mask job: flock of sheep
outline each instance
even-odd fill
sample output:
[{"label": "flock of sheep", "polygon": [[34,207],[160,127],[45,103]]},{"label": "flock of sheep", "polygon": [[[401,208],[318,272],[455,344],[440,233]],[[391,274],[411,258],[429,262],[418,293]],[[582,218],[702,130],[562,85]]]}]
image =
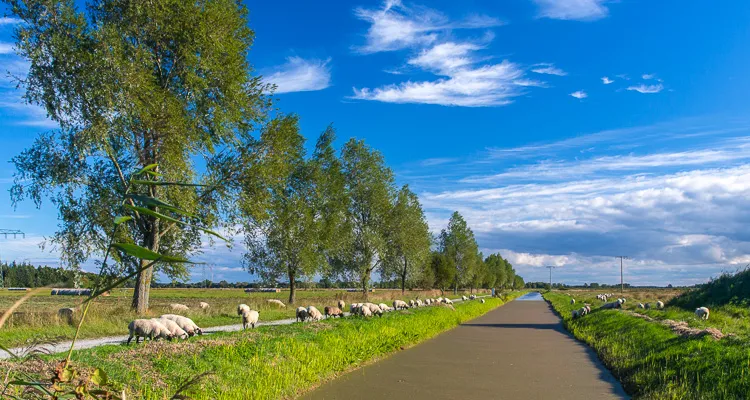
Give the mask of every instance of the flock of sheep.
[{"label": "flock of sheep", "polygon": [[[135,336],[137,344],[141,338],[153,340],[158,339],[186,339],[196,334],[202,335],[203,331],[189,318],[175,314],[165,314],[158,318],[133,320],[128,326],[129,332],[128,345]],[[400,300],[394,300],[392,308],[384,303],[377,304],[371,303],[354,303],[350,305],[350,314],[366,317],[381,316],[386,312],[426,306],[443,306],[453,308],[451,299],[440,297],[436,299],[430,298],[424,300],[418,299],[407,302]],[[339,299],[337,306],[326,306],[323,314],[315,306],[298,307],[296,311],[296,320],[301,322],[308,321],[319,321],[328,317],[344,317],[345,302]],[[259,311],[250,309],[245,303],[237,306],[237,315],[241,317],[243,331],[249,327],[255,328],[259,320]],[[175,312],[184,312],[189,311],[189,307],[182,304],[170,304],[171,310]],[[271,299],[267,302],[283,307],[287,307],[281,300]],[[474,300],[478,297],[472,294],[470,297],[462,296],[463,301]],[[204,310],[210,307],[208,303],[200,302],[199,307]],[[480,303],[485,303],[485,299],[479,299]]]},{"label": "flock of sheep", "polygon": [[[601,309],[613,309],[622,308],[622,305],[627,301],[624,297],[612,302],[608,302],[609,298],[615,296],[611,293],[597,295],[596,298],[606,303],[601,306]],[[584,304],[583,308],[576,310],[572,310],[572,318],[579,318],[591,312],[590,304]],[[707,307],[700,307],[695,310],[696,317],[702,320],[707,320],[710,312]],[[651,303],[639,303],[637,308],[646,309],[652,309]],[[654,304],[656,309],[664,309],[664,304],[662,301],[658,301]],[[575,299],[571,299],[571,304],[575,304]]]}]

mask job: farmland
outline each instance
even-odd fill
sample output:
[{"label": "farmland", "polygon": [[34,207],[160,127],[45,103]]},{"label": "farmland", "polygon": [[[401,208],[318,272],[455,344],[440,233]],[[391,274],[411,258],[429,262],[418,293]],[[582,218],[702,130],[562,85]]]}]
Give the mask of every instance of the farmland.
[{"label": "farmland", "polygon": [[[628,393],[637,398],[652,399],[743,399],[750,391],[750,353],[747,348],[750,341],[750,310],[738,303],[706,304],[711,307],[710,319],[704,321],[695,317],[693,308],[681,307],[684,298],[696,297],[696,293],[710,291],[710,287],[681,295],[678,291],[662,290],[639,290],[616,292],[614,298],[623,297],[627,299],[622,310],[598,310],[603,303],[594,296],[602,292],[576,290],[546,293],[545,297],[560,314],[567,329],[577,338],[592,347],[604,363],[621,382]],[[593,313],[573,320],[571,311],[580,308],[583,303],[590,303]],[[664,310],[639,308],[637,303],[649,303],[653,306],[656,300],[666,302]],[[571,297],[576,299],[576,304],[570,304]]]},{"label": "farmland", "polygon": [[[274,298],[287,302],[288,290],[277,293],[246,293],[241,289],[151,289],[151,308],[147,316],[157,316],[170,312],[169,304],[178,302],[191,308],[185,315],[191,318],[200,326],[205,327],[239,324],[236,310],[237,304],[244,303],[261,312],[261,320],[266,321],[294,317],[294,307],[281,308],[268,304],[266,300]],[[39,341],[58,341],[71,339],[75,331],[74,325],[57,317],[57,310],[66,307],[76,307],[83,299],[72,296],[50,296],[46,289],[22,304],[14,315],[0,331],[0,344],[9,347],[21,346],[31,339]],[[127,334],[127,323],[138,317],[130,308],[132,289],[115,289],[110,296],[98,298],[90,309],[79,337],[88,338]],[[297,292],[297,303],[304,305],[314,305],[320,308],[333,304],[340,299],[348,303],[362,300],[362,293],[339,290],[302,290]],[[439,297],[439,291],[407,291],[403,297],[400,290],[378,290],[370,294],[370,301],[389,302],[396,298]],[[8,308],[25,293],[0,290],[0,313]],[[199,310],[198,303],[202,301],[209,302],[209,310]]]},{"label": "farmland", "polygon": [[[105,346],[75,352],[74,359],[76,364],[83,367],[94,366],[105,369],[111,380],[137,398],[159,399],[169,397],[182,382],[199,373],[210,371],[214,373],[187,392],[194,399],[235,398],[284,398],[293,397],[313,388],[318,384],[359,366],[427,339],[503,304],[504,300],[492,298],[485,303],[476,301],[456,304],[455,311],[442,307],[430,307],[398,312],[388,313],[381,318],[366,319],[354,317],[310,323],[299,323],[286,326],[268,326],[249,331],[213,334],[178,343],[157,342],[128,346]],[[44,376],[53,368],[56,357],[46,356],[40,361],[19,364],[6,362],[0,364],[4,368],[12,368]],[[334,299],[320,292],[311,292],[310,298],[322,301]],[[514,292],[504,299],[512,299],[520,293]],[[394,296],[395,292],[382,295]]]}]

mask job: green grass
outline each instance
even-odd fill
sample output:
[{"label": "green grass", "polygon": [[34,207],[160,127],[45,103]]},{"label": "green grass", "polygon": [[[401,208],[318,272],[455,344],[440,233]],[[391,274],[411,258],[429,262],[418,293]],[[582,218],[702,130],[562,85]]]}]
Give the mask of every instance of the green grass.
[{"label": "green grass", "polygon": [[750,269],[745,269],[733,274],[729,273],[725,273],[718,277],[700,286],[672,299],[669,304],[685,308],[695,308],[705,306],[710,307],[732,305],[746,310],[750,303]]},{"label": "green grass", "polygon": [[[244,303],[261,312],[261,318],[266,321],[294,317],[294,307],[278,308],[265,301],[274,298],[287,302],[288,290],[277,293],[246,293],[241,289],[151,289],[150,313],[140,316],[130,310],[132,289],[115,289],[111,296],[98,298],[90,309],[79,338],[92,338],[127,334],[127,324],[138,317],[154,317],[171,312],[168,305],[172,303],[181,303],[190,307],[190,311],[183,313],[202,327],[221,326],[241,323],[235,312],[238,304]],[[77,307],[83,298],[68,296],[50,296],[46,290],[25,302],[0,331],[0,344],[6,347],[22,346],[29,340],[62,341],[72,339],[76,327],[57,317],[57,309],[68,307]],[[314,305],[322,310],[325,305],[334,305],[340,298],[347,303],[362,301],[362,293],[339,290],[299,290],[297,294],[297,305]],[[394,298],[412,299],[416,297],[439,296],[438,292],[407,291],[402,297],[400,290],[378,290],[370,294],[370,301],[391,303]],[[25,293],[0,290],[0,315]],[[211,307],[208,311],[199,310],[198,303],[202,301],[208,302]]]},{"label": "green grass", "polygon": [[[680,337],[664,325],[634,317],[617,310],[598,310],[602,303],[594,298],[594,292],[573,294],[577,301],[575,305],[570,304],[570,296],[557,292],[551,292],[543,295],[561,315],[568,330],[577,338],[592,347],[604,363],[622,383],[626,391],[636,399],[747,399],[750,392],[750,345],[748,338],[747,321],[734,318],[722,311],[712,311],[710,321],[698,321],[690,311],[671,306],[664,310],[638,310],[638,312],[660,319],[683,320],[696,327],[714,326],[737,332],[738,338],[717,341],[709,337],[697,338]],[[571,311],[581,307],[584,301],[592,304],[592,313],[581,318],[571,320]],[[635,299],[626,292],[626,308],[634,308],[640,299]]]},{"label": "green grass", "polygon": [[[210,371],[215,373],[187,392],[194,399],[270,399],[295,397],[342,373],[432,337],[503,304],[503,300],[493,298],[483,304],[477,301],[456,304],[455,311],[442,307],[427,307],[408,311],[388,313],[381,318],[366,319],[355,317],[325,320],[317,323],[297,323],[285,326],[268,326],[242,332],[220,333],[191,339],[181,343],[158,342],[127,346],[105,346],[75,352],[74,359],[77,365],[103,368],[113,380],[127,389],[134,398],[157,399],[168,398],[182,382],[199,373]],[[513,293],[509,298],[515,298],[519,293]],[[48,363],[52,363],[52,357],[47,357]]]}]

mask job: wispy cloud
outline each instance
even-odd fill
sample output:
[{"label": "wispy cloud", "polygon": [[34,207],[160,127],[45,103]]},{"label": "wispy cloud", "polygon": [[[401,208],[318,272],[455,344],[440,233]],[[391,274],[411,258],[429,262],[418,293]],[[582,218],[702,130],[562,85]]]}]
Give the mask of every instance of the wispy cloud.
[{"label": "wispy cloud", "polygon": [[647,80],[653,79],[655,78],[655,74],[643,74],[642,77],[642,79]]},{"label": "wispy cloud", "polygon": [[354,11],[357,16],[371,24],[366,36],[366,44],[356,49],[362,53],[408,49],[415,52],[405,60],[409,67],[435,75],[433,80],[406,81],[373,88],[353,88],[353,99],[398,103],[416,103],[471,107],[501,106],[511,103],[515,97],[525,94],[525,88],[545,86],[543,82],[527,78],[525,69],[520,65],[507,60],[497,63],[487,63],[490,57],[477,55],[493,38],[493,34],[485,32],[480,40],[459,40],[451,33],[456,30],[485,28],[500,25],[500,21],[491,17],[476,15],[456,22],[451,20],[441,12],[420,6],[405,7],[400,1],[389,1],[380,9],[374,10],[358,8]]},{"label": "wispy cloud", "polygon": [[554,66],[554,64],[548,63],[541,63],[533,66],[531,70],[532,72],[540,74],[544,74],[560,76],[567,76],[567,73],[561,69]]},{"label": "wispy cloud", "polygon": [[10,54],[14,53],[13,45],[12,43],[0,42],[0,54]]},{"label": "wispy cloud", "polygon": [[433,44],[442,35],[454,29],[470,29],[487,28],[502,25],[501,21],[492,17],[481,15],[474,15],[459,22],[452,22],[441,12],[422,6],[406,6],[399,0],[387,0],[382,8],[374,9],[359,7],[354,10],[354,14],[358,19],[368,22],[370,26],[365,36],[366,41],[364,45],[355,47],[356,51],[366,54],[387,51],[392,51]]},{"label": "wispy cloud", "polygon": [[664,88],[662,84],[646,85],[648,84],[640,84],[638,85],[630,86],[626,89],[629,91],[636,91],[643,94],[652,94],[661,92]]},{"label": "wispy cloud", "polygon": [[607,85],[612,83],[615,81],[605,76],[601,78],[603,84]]},{"label": "wispy cloud", "polygon": [[578,99],[583,99],[588,97],[588,95],[585,91],[580,90],[569,94],[569,95]]},{"label": "wispy cloud", "polygon": [[426,159],[419,162],[420,165],[428,167],[429,166],[434,166],[446,164],[454,162],[458,160],[458,158],[429,158],[431,159]]},{"label": "wispy cloud", "polygon": [[545,18],[565,20],[575,20],[584,21],[601,19],[608,15],[608,9],[604,6],[605,0],[533,0],[537,5],[539,9],[539,17]]},{"label": "wispy cloud", "polygon": [[20,19],[8,17],[0,17],[0,26],[5,25],[13,25],[18,24],[22,22]]},{"label": "wispy cloud", "polygon": [[277,86],[275,93],[283,93],[307,91],[315,91],[325,89],[329,87],[331,78],[330,68],[329,64],[331,59],[322,60],[314,59],[304,59],[296,56],[287,58],[287,62],[279,66],[267,69],[269,73],[264,80]]}]

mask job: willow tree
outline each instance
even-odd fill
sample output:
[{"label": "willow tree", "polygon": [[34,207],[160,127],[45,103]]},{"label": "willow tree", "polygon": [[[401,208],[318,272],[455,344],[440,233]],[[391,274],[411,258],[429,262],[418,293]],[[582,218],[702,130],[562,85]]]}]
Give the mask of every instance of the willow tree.
[{"label": "willow tree", "polygon": [[245,231],[247,252],[244,256],[249,272],[258,274],[266,281],[275,281],[287,276],[290,288],[289,303],[293,304],[295,300],[297,279],[323,272],[329,251],[333,246],[333,239],[338,219],[341,215],[341,200],[344,193],[340,167],[332,147],[336,134],[330,127],[321,135],[311,158],[306,158],[304,146],[305,138],[299,133],[298,118],[293,115],[278,117],[265,127],[261,135],[259,156],[263,161],[263,165],[272,169],[268,174],[263,174],[263,191],[267,197],[260,207],[255,207],[257,201],[250,199],[250,207],[244,204],[240,206],[246,216]]},{"label": "willow tree", "polygon": [[366,146],[363,141],[352,139],[344,145],[341,154],[342,169],[347,200],[340,231],[340,239],[342,243],[333,261],[335,267],[350,279],[355,279],[360,283],[365,300],[368,296],[368,289],[372,272],[380,268],[387,254],[387,243],[388,221],[394,195],[394,181],[393,172],[386,166],[381,153]]},{"label": "willow tree", "polygon": [[421,273],[430,256],[430,247],[432,239],[423,209],[416,194],[411,191],[405,184],[398,193],[388,218],[386,257],[382,266],[381,278],[396,276],[400,280],[402,292],[405,292],[406,282],[415,278]]},{"label": "willow tree", "polygon": [[[263,116],[268,105],[263,83],[252,75],[247,56],[255,35],[247,24],[247,10],[235,0],[190,1],[174,0],[131,1],[125,0],[94,0],[80,11],[73,0],[4,0],[14,16],[22,20],[15,32],[17,52],[29,62],[28,75],[19,78],[27,102],[42,106],[60,128],[40,135],[32,146],[13,159],[17,172],[11,194],[13,202],[31,198],[39,207],[45,196],[59,209],[59,229],[51,239],[60,248],[64,261],[75,266],[106,249],[104,228],[108,227],[115,210],[111,209],[125,193],[125,174],[139,165],[159,165],[146,179],[164,182],[187,182],[193,185],[145,184],[142,192],[128,195],[152,197],[216,226],[233,186],[227,181],[241,175],[239,159],[247,162],[254,126]],[[189,224],[176,224],[150,216],[130,225],[125,234],[141,246],[164,255],[184,255],[192,252],[201,245],[201,233]],[[175,278],[188,275],[183,264],[157,264],[138,273],[132,305],[139,314],[148,310],[149,290],[155,268]],[[143,259],[122,267],[136,269],[147,264]],[[162,204],[149,204],[151,211],[165,210]]]},{"label": "willow tree", "polygon": [[446,228],[441,231],[440,238],[440,249],[450,260],[455,269],[454,282],[453,280],[454,294],[457,293],[459,286],[470,284],[474,275],[474,270],[477,260],[481,261],[478,250],[478,245],[472,231],[461,214],[456,211],[452,215]]}]

